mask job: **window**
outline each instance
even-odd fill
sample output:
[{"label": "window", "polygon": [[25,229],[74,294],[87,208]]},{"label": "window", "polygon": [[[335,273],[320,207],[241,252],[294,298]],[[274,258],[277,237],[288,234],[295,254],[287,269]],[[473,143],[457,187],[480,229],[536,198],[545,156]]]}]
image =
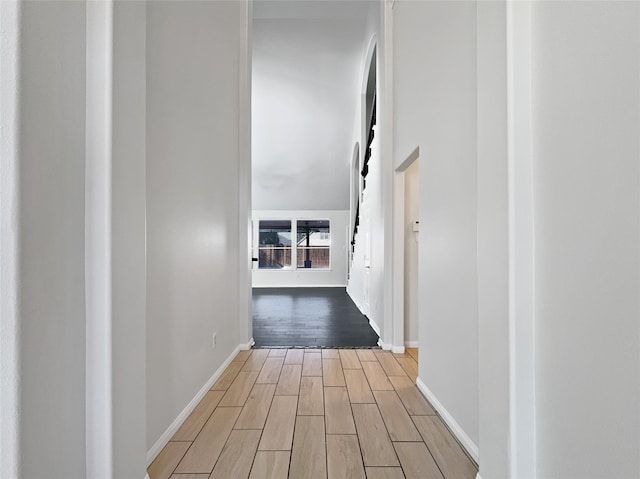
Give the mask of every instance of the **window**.
[{"label": "window", "polygon": [[290,268],[292,264],[292,238],[291,221],[287,220],[261,220],[259,223],[259,229],[258,248],[259,254],[258,269],[277,269]]},{"label": "window", "polygon": [[329,220],[297,220],[297,267],[305,269],[326,269],[330,268],[330,246],[331,242],[330,233],[330,224]]},{"label": "window", "polygon": [[258,256],[257,268],[263,270],[327,270],[331,268],[331,243],[330,220],[310,219],[297,219],[271,219],[255,221],[253,224],[257,226]]}]

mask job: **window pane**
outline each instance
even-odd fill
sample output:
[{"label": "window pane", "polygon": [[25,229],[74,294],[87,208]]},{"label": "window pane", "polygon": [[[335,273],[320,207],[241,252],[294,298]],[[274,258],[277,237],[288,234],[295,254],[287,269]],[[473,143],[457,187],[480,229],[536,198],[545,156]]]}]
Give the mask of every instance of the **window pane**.
[{"label": "window pane", "polygon": [[330,246],[331,242],[330,231],[330,224],[329,220],[299,220],[297,223],[297,268],[326,269],[330,268]]},{"label": "window pane", "polygon": [[292,242],[291,221],[287,220],[261,220],[259,223],[259,258],[258,267],[261,269],[279,269],[291,267],[291,252]]}]

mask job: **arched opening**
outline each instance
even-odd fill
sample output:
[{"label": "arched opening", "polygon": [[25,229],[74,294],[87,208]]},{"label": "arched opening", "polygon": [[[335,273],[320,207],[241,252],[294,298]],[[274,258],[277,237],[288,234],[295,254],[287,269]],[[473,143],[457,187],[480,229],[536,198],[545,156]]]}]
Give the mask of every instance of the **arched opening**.
[{"label": "arched opening", "polygon": [[367,58],[368,66],[366,71],[365,84],[363,91],[364,121],[363,122],[363,138],[365,146],[361,169],[362,181],[362,189],[366,189],[366,180],[369,170],[369,161],[371,157],[371,147],[374,137],[374,129],[376,122],[377,58],[377,47],[375,43],[375,37],[373,37],[369,46],[369,50]]},{"label": "arched opening", "polygon": [[360,134],[359,164],[353,166],[357,169],[358,192],[357,201],[352,202],[351,213],[352,220],[351,227],[351,244],[348,286],[348,292],[361,311],[367,318],[373,329],[380,335],[380,327],[371,316],[371,257],[372,253],[371,216],[371,209],[375,208],[378,180],[374,179],[367,191],[367,179],[370,172],[370,161],[377,162],[372,157],[372,146],[374,138],[376,121],[377,73],[377,58],[376,35],[373,35],[370,39],[363,61],[361,75],[359,136]]}]

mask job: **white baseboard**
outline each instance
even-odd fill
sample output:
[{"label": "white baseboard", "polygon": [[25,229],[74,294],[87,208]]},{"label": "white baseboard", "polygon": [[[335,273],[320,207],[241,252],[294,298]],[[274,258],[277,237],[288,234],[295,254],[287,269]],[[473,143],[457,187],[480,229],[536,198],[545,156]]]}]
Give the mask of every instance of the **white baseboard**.
[{"label": "white baseboard", "polygon": [[240,349],[238,350],[249,350],[255,343],[254,339],[252,338],[246,343],[241,343],[238,348]]},{"label": "white baseboard", "polygon": [[379,326],[373,320],[369,318],[369,323],[371,327],[376,333],[379,337],[381,335]]},{"label": "white baseboard", "polygon": [[391,345],[388,344],[383,342],[382,339],[379,339],[377,343],[380,348],[387,351],[391,350]]},{"label": "white baseboard", "polygon": [[260,289],[283,288],[346,288],[346,284],[270,284],[268,285],[262,284],[258,285],[252,285],[252,288]]},{"label": "white baseboard", "polygon": [[419,341],[405,341],[404,345],[405,345],[406,348],[418,348],[419,346]]},{"label": "white baseboard", "polygon": [[147,453],[146,458],[148,467],[163,449],[187,418],[203,398],[213,385],[220,377],[226,368],[244,345],[238,345],[230,355],[208,380],[184,409],[160,437]]},{"label": "white baseboard", "polygon": [[449,427],[458,440],[477,464],[479,459],[478,447],[468,436],[461,427],[444,407],[421,379],[417,377],[416,385],[421,392],[433,406],[441,417]]},{"label": "white baseboard", "polygon": [[402,354],[406,351],[404,346],[394,346],[390,344],[384,342],[380,338],[377,343],[380,348],[386,351],[390,351],[393,353],[398,354]]}]

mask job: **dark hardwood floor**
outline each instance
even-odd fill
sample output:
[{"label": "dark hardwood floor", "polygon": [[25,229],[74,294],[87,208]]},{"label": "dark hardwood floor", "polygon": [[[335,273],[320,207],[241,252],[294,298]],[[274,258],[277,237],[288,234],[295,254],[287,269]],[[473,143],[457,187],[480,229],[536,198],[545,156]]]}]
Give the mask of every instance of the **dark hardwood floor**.
[{"label": "dark hardwood floor", "polygon": [[370,326],[366,317],[361,313],[343,288],[253,288],[253,333],[256,347],[293,347],[377,347],[378,336]]}]

